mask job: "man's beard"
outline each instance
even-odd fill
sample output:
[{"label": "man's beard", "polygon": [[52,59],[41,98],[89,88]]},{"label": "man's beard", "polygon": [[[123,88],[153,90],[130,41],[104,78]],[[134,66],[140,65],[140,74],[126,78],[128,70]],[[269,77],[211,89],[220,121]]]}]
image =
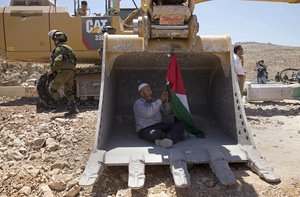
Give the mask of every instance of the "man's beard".
[{"label": "man's beard", "polygon": [[148,98],[147,97],[146,102],[147,102],[151,103],[153,98],[152,96]]}]

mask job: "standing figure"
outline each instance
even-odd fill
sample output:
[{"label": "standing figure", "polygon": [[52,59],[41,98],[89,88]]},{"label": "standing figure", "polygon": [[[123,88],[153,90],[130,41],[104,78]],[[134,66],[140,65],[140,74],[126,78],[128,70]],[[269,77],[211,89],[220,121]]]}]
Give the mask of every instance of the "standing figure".
[{"label": "standing figure", "polygon": [[288,81],[289,79],[289,78],[286,72],[283,77],[284,82],[285,81]]},{"label": "standing figure", "polygon": [[241,45],[236,45],[234,48],[234,53],[233,57],[234,69],[237,76],[239,86],[241,94],[242,96],[243,94],[245,79],[245,72],[243,67],[244,63],[243,53],[243,49]]},{"label": "standing figure", "polygon": [[265,65],[264,60],[261,60],[256,63],[257,79],[258,84],[266,84],[267,82],[268,76],[267,69],[267,65]]},{"label": "standing figure", "polygon": [[88,7],[87,1],[81,1],[81,6],[78,10],[78,15],[81,16],[87,16],[87,8],[88,10],[87,5]]},{"label": "standing figure", "polygon": [[280,75],[278,71],[277,73],[274,78],[275,78],[276,83],[277,82],[280,82]]},{"label": "standing figure", "polygon": [[67,37],[64,33],[57,30],[51,30],[48,34],[55,44],[55,48],[52,52],[51,59],[51,68],[48,72],[48,75],[53,74],[55,77],[50,87],[50,92],[54,100],[57,101],[59,108],[63,108],[64,104],[61,97],[60,93],[58,91],[59,88],[64,87],[64,94],[68,101],[68,105],[70,109],[67,114],[75,114],[79,112],[77,108],[73,93],[75,68],[77,61],[76,57],[72,50],[72,48],[65,44],[63,44],[67,41]]}]

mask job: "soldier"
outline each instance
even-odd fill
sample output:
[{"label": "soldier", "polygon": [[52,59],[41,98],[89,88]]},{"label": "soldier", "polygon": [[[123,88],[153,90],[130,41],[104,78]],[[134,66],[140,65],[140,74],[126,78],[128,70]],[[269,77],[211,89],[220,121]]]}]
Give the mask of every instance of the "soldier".
[{"label": "soldier", "polygon": [[73,93],[74,79],[74,72],[77,61],[76,57],[72,50],[72,48],[65,44],[63,44],[67,41],[67,37],[64,33],[57,30],[51,30],[48,34],[53,41],[56,47],[52,52],[51,59],[51,68],[48,72],[48,75],[53,74],[55,77],[50,87],[50,92],[52,96],[57,102],[61,109],[64,105],[64,104],[58,91],[59,88],[64,87],[64,94],[68,101],[68,105],[70,108],[69,112],[66,115],[74,114],[79,113],[76,104]]}]

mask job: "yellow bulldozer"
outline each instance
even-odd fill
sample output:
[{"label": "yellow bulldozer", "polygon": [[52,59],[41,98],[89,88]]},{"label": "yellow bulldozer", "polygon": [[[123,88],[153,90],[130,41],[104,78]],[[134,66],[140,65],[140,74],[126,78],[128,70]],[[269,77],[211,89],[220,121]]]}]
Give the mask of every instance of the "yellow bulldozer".
[{"label": "yellow bulldozer", "polygon": [[[245,163],[262,178],[271,182],[276,182],[281,179],[261,156],[256,148],[247,120],[232,63],[232,44],[229,36],[201,36],[197,35],[199,28],[197,18],[193,13],[195,4],[205,2],[201,0],[141,0],[141,7],[134,10],[128,14],[128,10],[124,10],[119,7],[119,0],[106,0],[106,15],[92,17],[75,15],[71,16],[65,7],[59,7],[47,0],[11,0],[11,6],[5,7],[0,7],[0,26],[4,27],[0,34],[0,51],[7,59],[32,60],[44,60],[49,58],[49,52],[55,48],[47,35],[48,30],[57,29],[66,33],[69,38],[68,44],[73,48],[80,62],[96,64],[96,65],[79,68],[76,77],[76,94],[78,98],[85,99],[90,96],[97,97],[99,101],[98,118],[95,135],[95,144],[79,183],[83,186],[93,185],[98,179],[106,166],[124,165],[128,167],[128,187],[135,189],[143,187],[145,180],[145,165],[170,165],[176,187],[187,187],[191,184],[187,164],[208,163],[222,184],[229,185],[236,183],[235,177],[228,164],[240,162]],[[164,90],[166,73],[170,59],[170,52],[171,48],[176,53],[187,91],[190,109],[195,125],[205,133],[205,138],[191,137],[187,140],[178,143],[169,149],[156,146],[139,138],[136,134],[132,107],[134,102],[138,97],[136,90],[137,84],[140,80],[151,81],[154,94]],[[300,3],[300,0],[284,0],[280,2]],[[48,93],[43,91],[41,98]]]}]

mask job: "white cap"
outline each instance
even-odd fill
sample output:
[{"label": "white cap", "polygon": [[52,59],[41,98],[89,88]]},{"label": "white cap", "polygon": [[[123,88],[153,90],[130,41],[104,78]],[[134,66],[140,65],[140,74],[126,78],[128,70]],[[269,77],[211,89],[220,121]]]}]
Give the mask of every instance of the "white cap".
[{"label": "white cap", "polygon": [[138,88],[139,93],[145,86],[149,86],[149,84],[145,83],[143,83],[139,85]]},{"label": "white cap", "polygon": [[54,38],[53,37],[56,32],[60,32],[59,31],[55,29],[50,31],[49,30],[48,34],[50,38]]}]

